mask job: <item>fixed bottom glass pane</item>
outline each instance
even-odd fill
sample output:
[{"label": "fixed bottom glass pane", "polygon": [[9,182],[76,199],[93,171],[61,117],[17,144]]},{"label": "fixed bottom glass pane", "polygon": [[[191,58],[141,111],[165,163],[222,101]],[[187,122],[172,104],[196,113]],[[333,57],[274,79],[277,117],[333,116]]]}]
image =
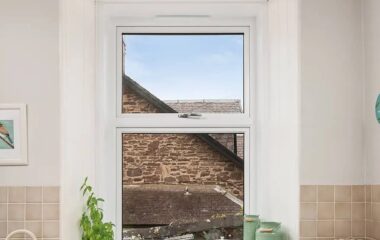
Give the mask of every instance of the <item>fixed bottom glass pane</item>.
[{"label": "fixed bottom glass pane", "polygon": [[222,239],[242,239],[244,184],[244,134],[240,133],[182,133],[178,134],[156,133],[152,134],[142,133],[126,133],[122,135],[123,151],[123,186],[122,203],[123,239]]}]

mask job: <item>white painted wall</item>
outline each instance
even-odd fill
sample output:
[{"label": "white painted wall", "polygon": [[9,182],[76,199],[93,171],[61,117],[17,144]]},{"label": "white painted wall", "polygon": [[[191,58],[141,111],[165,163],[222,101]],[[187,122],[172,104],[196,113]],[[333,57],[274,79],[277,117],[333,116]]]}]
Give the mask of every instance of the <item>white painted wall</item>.
[{"label": "white painted wall", "polygon": [[299,201],[299,170],[300,148],[299,142],[300,126],[300,99],[299,58],[299,0],[271,0],[268,4],[268,38],[267,42],[269,51],[268,76],[265,81],[259,81],[257,93],[258,104],[256,128],[258,132],[254,151],[257,151],[258,184],[257,189],[258,213],[263,220],[283,222],[282,227],[291,239],[299,239],[298,231]]},{"label": "white painted wall", "polygon": [[29,166],[14,166],[10,167],[0,166],[0,185],[59,185],[59,179],[59,72],[58,29],[58,0],[0,0],[0,103],[24,103],[28,104]]},{"label": "white painted wall", "polygon": [[[95,127],[95,103],[96,99],[95,94],[95,1],[91,0],[60,0],[60,68],[61,66],[60,76],[61,82],[60,87],[61,97],[60,101],[61,119],[60,137],[61,139],[61,165],[60,169],[61,177],[61,203],[60,208],[61,218],[60,237],[64,240],[77,240],[81,239],[80,231],[78,222],[81,216],[83,206],[85,201],[79,189],[85,177],[88,176],[90,184],[94,186],[96,185],[94,177],[95,165],[95,133],[97,129]],[[110,198],[103,195],[106,200]]]},{"label": "white painted wall", "polygon": [[376,0],[363,0],[363,19],[365,51],[365,103],[364,107],[365,121],[365,140],[364,138],[365,146],[365,156],[367,163],[366,170],[367,168],[367,183],[372,184],[380,184],[380,147],[380,126],[375,119],[374,108],[375,102],[377,97],[380,92],[380,13],[380,1]]},{"label": "white painted wall", "polygon": [[[362,108],[363,104],[363,63],[361,15],[361,1],[355,0],[302,0],[301,21],[301,53],[302,105],[301,164],[300,171],[302,184],[363,184],[365,179],[363,156]],[[375,59],[373,59],[372,70],[373,77],[372,84],[375,84],[375,75],[379,75],[379,70],[375,70]],[[376,13],[372,8],[373,20],[379,22],[379,18]],[[373,50],[380,49],[374,44],[376,39],[372,39]],[[371,5],[379,5],[377,0],[373,0]],[[373,23],[372,29],[379,26]],[[373,123],[371,128],[379,127]],[[373,92],[370,98],[374,98]]]}]

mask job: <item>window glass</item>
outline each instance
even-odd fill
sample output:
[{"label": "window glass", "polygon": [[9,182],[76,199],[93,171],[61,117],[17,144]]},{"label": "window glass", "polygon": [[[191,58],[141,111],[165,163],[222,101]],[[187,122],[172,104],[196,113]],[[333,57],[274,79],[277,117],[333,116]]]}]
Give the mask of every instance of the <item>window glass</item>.
[{"label": "window glass", "polygon": [[244,35],[240,33],[232,34],[123,34],[123,92],[122,113],[172,113],[176,112],[213,113],[242,113],[244,105],[243,99],[244,51]]},{"label": "window glass", "polygon": [[222,239],[242,239],[243,220],[244,176],[244,155],[244,134],[236,133],[219,133],[207,134],[203,133],[157,134],[129,134],[122,134],[123,152],[123,188],[122,201],[123,239],[141,239],[135,238],[139,236],[143,239],[163,239],[182,236],[178,239]]}]

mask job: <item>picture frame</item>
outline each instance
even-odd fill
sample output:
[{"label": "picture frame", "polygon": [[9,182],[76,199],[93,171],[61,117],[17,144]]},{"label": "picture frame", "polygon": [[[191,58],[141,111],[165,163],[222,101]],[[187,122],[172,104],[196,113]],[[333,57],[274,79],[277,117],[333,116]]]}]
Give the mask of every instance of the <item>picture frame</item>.
[{"label": "picture frame", "polygon": [[23,165],[28,165],[28,153],[27,126],[27,108],[26,104],[0,104],[0,165],[4,166]]}]

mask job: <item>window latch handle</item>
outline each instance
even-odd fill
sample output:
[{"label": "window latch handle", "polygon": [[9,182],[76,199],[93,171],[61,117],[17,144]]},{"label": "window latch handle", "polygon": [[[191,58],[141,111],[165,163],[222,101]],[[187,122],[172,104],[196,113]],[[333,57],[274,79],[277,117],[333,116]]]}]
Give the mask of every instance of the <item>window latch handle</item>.
[{"label": "window latch handle", "polygon": [[177,115],[179,116],[177,117],[182,118],[193,118],[198,119],[202,117],[202,114],[200,113],[181,113]]}]

